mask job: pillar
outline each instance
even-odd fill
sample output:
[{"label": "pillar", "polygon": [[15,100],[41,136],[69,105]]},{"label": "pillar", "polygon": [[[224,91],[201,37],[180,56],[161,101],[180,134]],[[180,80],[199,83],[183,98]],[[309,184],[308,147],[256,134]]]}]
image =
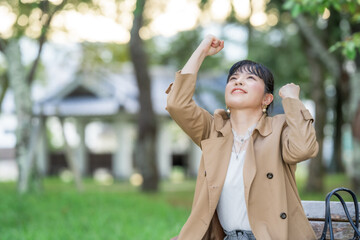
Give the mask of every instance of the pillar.
[{"label": "pillar", "polygon": [[189,175],[193,177],[197,176],[198,169],[199,167],[202,154],[202,152],[199,146],[197,146],[194,142],[190,140],[189,153],[188,157]]},{"label": "pillar", "polygon": [[40,127],[39,137],[36,154],[36,166],[38,173],[42,176],[46,176],[48,172],[49,167],[48,148],[46,130],[46,119],[45,117],[41,117],[39,121]]},{"label": "pillar", "polygon": [[85,142],[85,135],[86,121],[82,119],[76,119],[76,128],[79,139],[78,147],[75,150],[75,161],[76,163],[81,176],[85,176],[88,172],[88,168],[89,164],[88,159],[87,150]]},{"label": "pillar", "polygon": [[116,179],[129,179],[129,178],[133,172],[133,157],[132,157],[134,138],[134,132],[133,127],[130,123],[123,119],[118,119],[114,124],[114,126],[117,138],[117,146],[116,151],[113,156],[112,163],[112,170],[113,174]]},{"label": "pillar", "polygon": [[167,121],[165,120],[161,120],[158,125],[157,140],[156,146],[157,160],[157,164],[159,175],[162,179],[170,177],[172,165],[171,146],[171,137],[168,129],[167,128]]}]

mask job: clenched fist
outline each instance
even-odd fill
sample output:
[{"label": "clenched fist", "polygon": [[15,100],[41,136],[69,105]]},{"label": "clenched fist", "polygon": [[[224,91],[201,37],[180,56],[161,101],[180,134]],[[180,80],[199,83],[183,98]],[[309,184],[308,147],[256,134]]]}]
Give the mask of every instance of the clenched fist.
[{"label": "clenched fist", "polygon": [[300,87],[298,85],[291,83],[289,84],[287,84],[280,88],[279,92],[279,96],[283,99],[288,97],[291,98],[299,99]]},{"label": "clenched fist", "polygon": [[205,54],[207,56],[215,55],[216,54],[224,48],[224,41],[219,39],[212,35],[207,35],[201,43],[200,46],[199,46]]}]

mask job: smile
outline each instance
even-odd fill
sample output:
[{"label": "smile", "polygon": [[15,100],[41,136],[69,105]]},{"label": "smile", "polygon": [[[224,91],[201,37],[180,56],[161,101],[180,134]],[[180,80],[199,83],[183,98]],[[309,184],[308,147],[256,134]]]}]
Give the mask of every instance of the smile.
[{"label": "smile", "polygon": [[246,91],[240,88],[235,88],[230,92],[233,93],[248,93]]}]

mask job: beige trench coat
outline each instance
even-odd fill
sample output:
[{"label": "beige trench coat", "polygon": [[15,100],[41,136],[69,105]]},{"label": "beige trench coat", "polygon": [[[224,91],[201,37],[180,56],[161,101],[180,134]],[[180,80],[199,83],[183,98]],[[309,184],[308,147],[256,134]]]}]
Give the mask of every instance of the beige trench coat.
[{"label": "beige trench coat", "polygon": [[[249,142],[246,154],[243,173],[246,204],[251,228],[257,240],[298,240],[317,239],[305,215],[298,193],[295,180],[296,163],[316,156],[318,149],[312,117],[301,101],[295,99],[287,98],[282,101],[285,114],[269,117],[264,114],[255,128]],[[192,98],[195,90],[196,75],[177,72],[175,82],[168,87],[167,109],[171,116],[202,150],[202,156],[199,167],[191,214],[180,232],[178,240],[191,240],[210,239],[221,240],[225,237],[217,216],[216,210],[228,168],[233,142],[233,136],[229,119],[224,110],[216,110],[213,115],[196,105]]]}]

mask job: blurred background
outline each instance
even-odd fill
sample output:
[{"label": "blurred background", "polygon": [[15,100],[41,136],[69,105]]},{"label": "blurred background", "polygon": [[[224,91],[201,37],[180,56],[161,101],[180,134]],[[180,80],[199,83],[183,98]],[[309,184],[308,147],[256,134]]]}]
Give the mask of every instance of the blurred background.
[{"label": "blurred background", "polygon": [[227,72],[234,62],[244,59],[257,61],[269,67],[275,76],[275,104],[270,115],[284,113],[277,93],[279,88],[290,81],[301,85],[301,98],[314,116],[320,151],[316,158],[298,165],[297,176],[301,199],[323,200],[327,192],[334,187],[346,186],[360,194],[360,0],[78,0],[0,0],[0,227],[1,239],[168,239],[177,234],[189,214],[201,152],[172,120],[165,109],[166,103],[165,91],[174,78],[175,72],[181,68],[207,33],[225,40],[225,48],[220,54],[207,58],[201,68],[194,98],[198,104],[212,113],[216,108],[225,108],[223,93],[225,88]]}]

